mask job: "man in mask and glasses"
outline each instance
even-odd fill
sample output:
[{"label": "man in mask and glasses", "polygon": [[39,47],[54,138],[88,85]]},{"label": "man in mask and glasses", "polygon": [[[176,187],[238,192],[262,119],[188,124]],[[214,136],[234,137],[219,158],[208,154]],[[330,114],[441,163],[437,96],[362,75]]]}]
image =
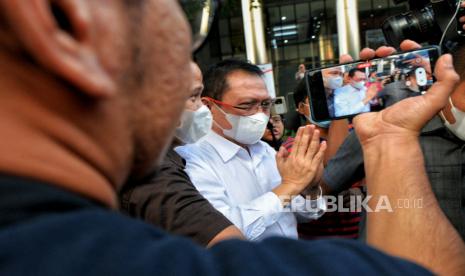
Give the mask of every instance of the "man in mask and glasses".
[{"label": "man in mask and glasses", "polygon": [[[306,149],[306,142],[297,134],[296,142],[303,142],[297,145],[303,148],[287,156],[287,151],[281,150],[275,159],[276,151],[261,140],[269,120],[272,100],[267,91],[261,70],[256,66],[241,60],[225,60],[213,66],[205,74],[205,87],[203,96],[213,115],[213,130],[199,143],[180,147],[178,151],[187,161],[186,169],[196,187],[209,201],[241,230],[249,240],[261,240],[267,237],[278,236],[297,238],[297,223],[294,211],[308,218],[316,219],[324,213],[325,204],[316,187],[315,197],[307,200],[299,195],[322,172],[322,164],[325,148],[325,141],[320,147],[319,131],[309,126],[305,134],[306,138],[312,137],[311,148]],[[304,128],[299,131],[302,136]]]},{"label": "man in mask and glasses", "polygon": [[[76,0],[61,1],[41,0],[1,0],[0,5],[0,173],[0,275],[176,275],[265,274],[297,275],[315,272],[321,274],[337,274],[348,269],[359,273],[374,274],[382,271],[388,274],[429,274],[424,269],[412,263],[388,256],[372,248],[348,241],[334,241],[307,243],[277,238],[256,244],[239,241],[226,241],[207,250],[186,239],[168,235],[152,226],[117,213],[117,193],[127,181],[137,181],[148,174],[156,160],[161,160],[169,145],[190,92],[191,66],[191,41],[186,21],[176,1],[162,0],[94,0],[90,1]],[[448,258],[449,252],[434,247],[422,246],[423,254],[435,249],[437,254]],[[453,269],[461,275],[456,265],[440,272],[447,274]],[[440,83],[454,83],[446,78],[437,77]],[[334,262],[350,256],[351,263]],[[445,228],[438,238],[451,233]],[[440,70],[448,67],[436,66]]]}]

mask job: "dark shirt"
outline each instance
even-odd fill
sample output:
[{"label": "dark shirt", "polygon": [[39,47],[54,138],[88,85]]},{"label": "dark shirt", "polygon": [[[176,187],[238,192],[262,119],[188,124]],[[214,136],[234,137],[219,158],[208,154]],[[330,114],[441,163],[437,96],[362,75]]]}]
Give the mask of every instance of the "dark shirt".
[{"label": "dark shirt", "polygon": [[[436,115],[423,129],[419,138],[422,150],[424,155],[425,165],[433,191],[443,211],[465,241],[465,142],[457,138],[450,132],[444,126],[440,118]],[[347,138],[341,146],[336,154],[328,163],[325,169],[323,177],[324,182],[335,192],[339,192],[350,187],[353,183],[365,178],[363,155],[362,149],[359,141],[354,131]]]},{"label": "dark shirt", "polygon": [[167,154],[162,164],[157,171],[139,183],[124,191],[121,196],[121,205],[123,210],[133,217],[140,218],[165,230],[171,233],[184,236],[189,237],[200,244],[205,246],[219,233],[226,228],[233,224],[212,206],[196,189],[185,171],[185,160],[180,156],[171,148]]},{"label": "dark shirt", "polygon": [[340,275],[344,274],[363,275],[433,275],[424,269],[407,261],[388,256],[370,247],[354,241],[340,240],[305,242],[281,238],[273,238],[257,243],[235,240],[223,242],[208,250],[196,245],[188,239],[169,235],[148,224],[103,208],[99,205],[79,196],[43,183],[12,177],[0,176],[0,275],[198,275]]}]

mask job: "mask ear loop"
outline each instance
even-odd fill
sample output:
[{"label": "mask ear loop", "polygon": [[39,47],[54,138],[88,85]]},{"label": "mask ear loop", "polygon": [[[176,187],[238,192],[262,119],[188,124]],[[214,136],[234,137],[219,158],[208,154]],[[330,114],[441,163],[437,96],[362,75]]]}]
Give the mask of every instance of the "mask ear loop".
[{"label": "mask ear loop", "polygon": [[446,27],[446,28],[443,33],[443,34],[439,43],[439,45],[441,48],[442,50],[443,46],[444,40],[446,36],[447,32],[448,33],[451,26],[460,10],[462,1],[459,1],[457,4],[457,8],[454,14]]},{"label": "mask ear loop", "polygon": [[[443,119],[444,120],[448,123],[451,124],[447,119],[444,114],[443,110],[441,110],[440,113],[440,115]],[[450,103],[452,108],[456,108],[455,107],[453,104],[451,97],[449,95],[448,101],[449,99],[449,103]],[[455,120],[455,117],[454,118]]]}]

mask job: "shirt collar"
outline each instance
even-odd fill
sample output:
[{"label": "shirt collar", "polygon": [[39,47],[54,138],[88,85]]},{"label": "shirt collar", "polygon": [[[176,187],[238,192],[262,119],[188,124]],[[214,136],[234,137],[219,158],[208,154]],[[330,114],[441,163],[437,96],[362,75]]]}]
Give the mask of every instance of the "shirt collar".
[{"label": "shirt collar", "polygon": [[219,135],[212,130],[206,135],[204,141],[210,144],[217,152],[221,157],[224,162],[228,161],[238,153],[241,148],[240,146],[234,143]]},{"label": "shirt collar", "polygon": [[[217,152],[222,158],[223,162],[227,162],[232,159],[236,155],[237,155],[240,150],[245,150],[240,146],[219,135],[212,130],[205,136],[204,141],[210,144]],[[251,155],[256,156],[260,159],[265,153],[266,148],[264,146],[261,141],[258,142],[248,147]]]}]

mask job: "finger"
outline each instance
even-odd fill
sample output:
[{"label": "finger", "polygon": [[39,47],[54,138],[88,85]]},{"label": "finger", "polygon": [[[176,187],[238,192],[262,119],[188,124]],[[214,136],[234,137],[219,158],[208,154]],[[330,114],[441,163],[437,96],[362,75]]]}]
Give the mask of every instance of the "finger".
[{"label": "finger", "polygon": [[305,157],[306,160],[311,160],[315,155],[318,151],[320,146],[320,134],[319,130],[315,130],[311,139],[309,150],[306,152]]},{"label": "finger", "polygon": [[437,81],[433,85],[427,92],[423,97],[424,98],[426,107],[421,111],[425,114],[420,115],[428,118],[432,118],[436,114],[448,103],[448,99],[450,95],[454,90],[460,79],[453,66],[453,60],[451,54],[447,54],[440,57],[436,63],[435,74]]},{"label": "finger", "polygon": [[396,49],[392,47],[385,46],[381,46],[375,51],[375,55],[378,57],[386,57],[395,53],[396,51]]},{"label": "finger", "polygon": [[411,40],[404,40],[400,45],[400,49],[403,51],[408,51],[418,49],[422,48],[421,47],[421,45]]},{"label": "finger", "polygon": [[465,16],[463,16],[459,18],[459,22],[462,23],[464,23],[465,21]]},{"label": "finger", "polygon": [[295,155],[302,158],[304,158],[306,154],[306,153],[308,150],[311,143],[312,136],[314,135],[314,131],[315,127],[314,125],[309,125],[304,128],[304,132],[303,132],[300,144],[300,146],[298,154]]},{"label": "finger", "polygon": [[360,59],[363,60],[368,60],[372,59],[376,56],[376,52],[373,49],[369,48],[365,48],[363,49],[362,49],[359,55]]},{"label": "finger", "polygon": [[313,157],[312,164],[312,170],[316,172],[320,165],[322,164],[324,155],[327,148],[327,144],[326,141],[324,141],[320,143],[320,144],[318,153]]},{"label": "finger", "polygon": [[284,158],[284,152],[282,150],[283,146],[282,148],[281,146],[276,154],[276,161],[279,167],[280,162],[281,164]]},{"label": "finger", "polygon": [[465,1],[462,1],[461,3],[461,7],[465,7]]},{"label": "finger", "polygon": [[353,61],[353,59],[350,55],[346,54],[344,54],[340,56],[339,59],[339,63],[343,64],[344,63],[349,63]]},{"label": "finger", "polygon": [[293,149],[291,153],[292,156],[294,156],[298,154],[301,147],[301,145],[300,147],[302,137],[305,127],[299,127],[297,132],[295,138],[293,145]]}]

